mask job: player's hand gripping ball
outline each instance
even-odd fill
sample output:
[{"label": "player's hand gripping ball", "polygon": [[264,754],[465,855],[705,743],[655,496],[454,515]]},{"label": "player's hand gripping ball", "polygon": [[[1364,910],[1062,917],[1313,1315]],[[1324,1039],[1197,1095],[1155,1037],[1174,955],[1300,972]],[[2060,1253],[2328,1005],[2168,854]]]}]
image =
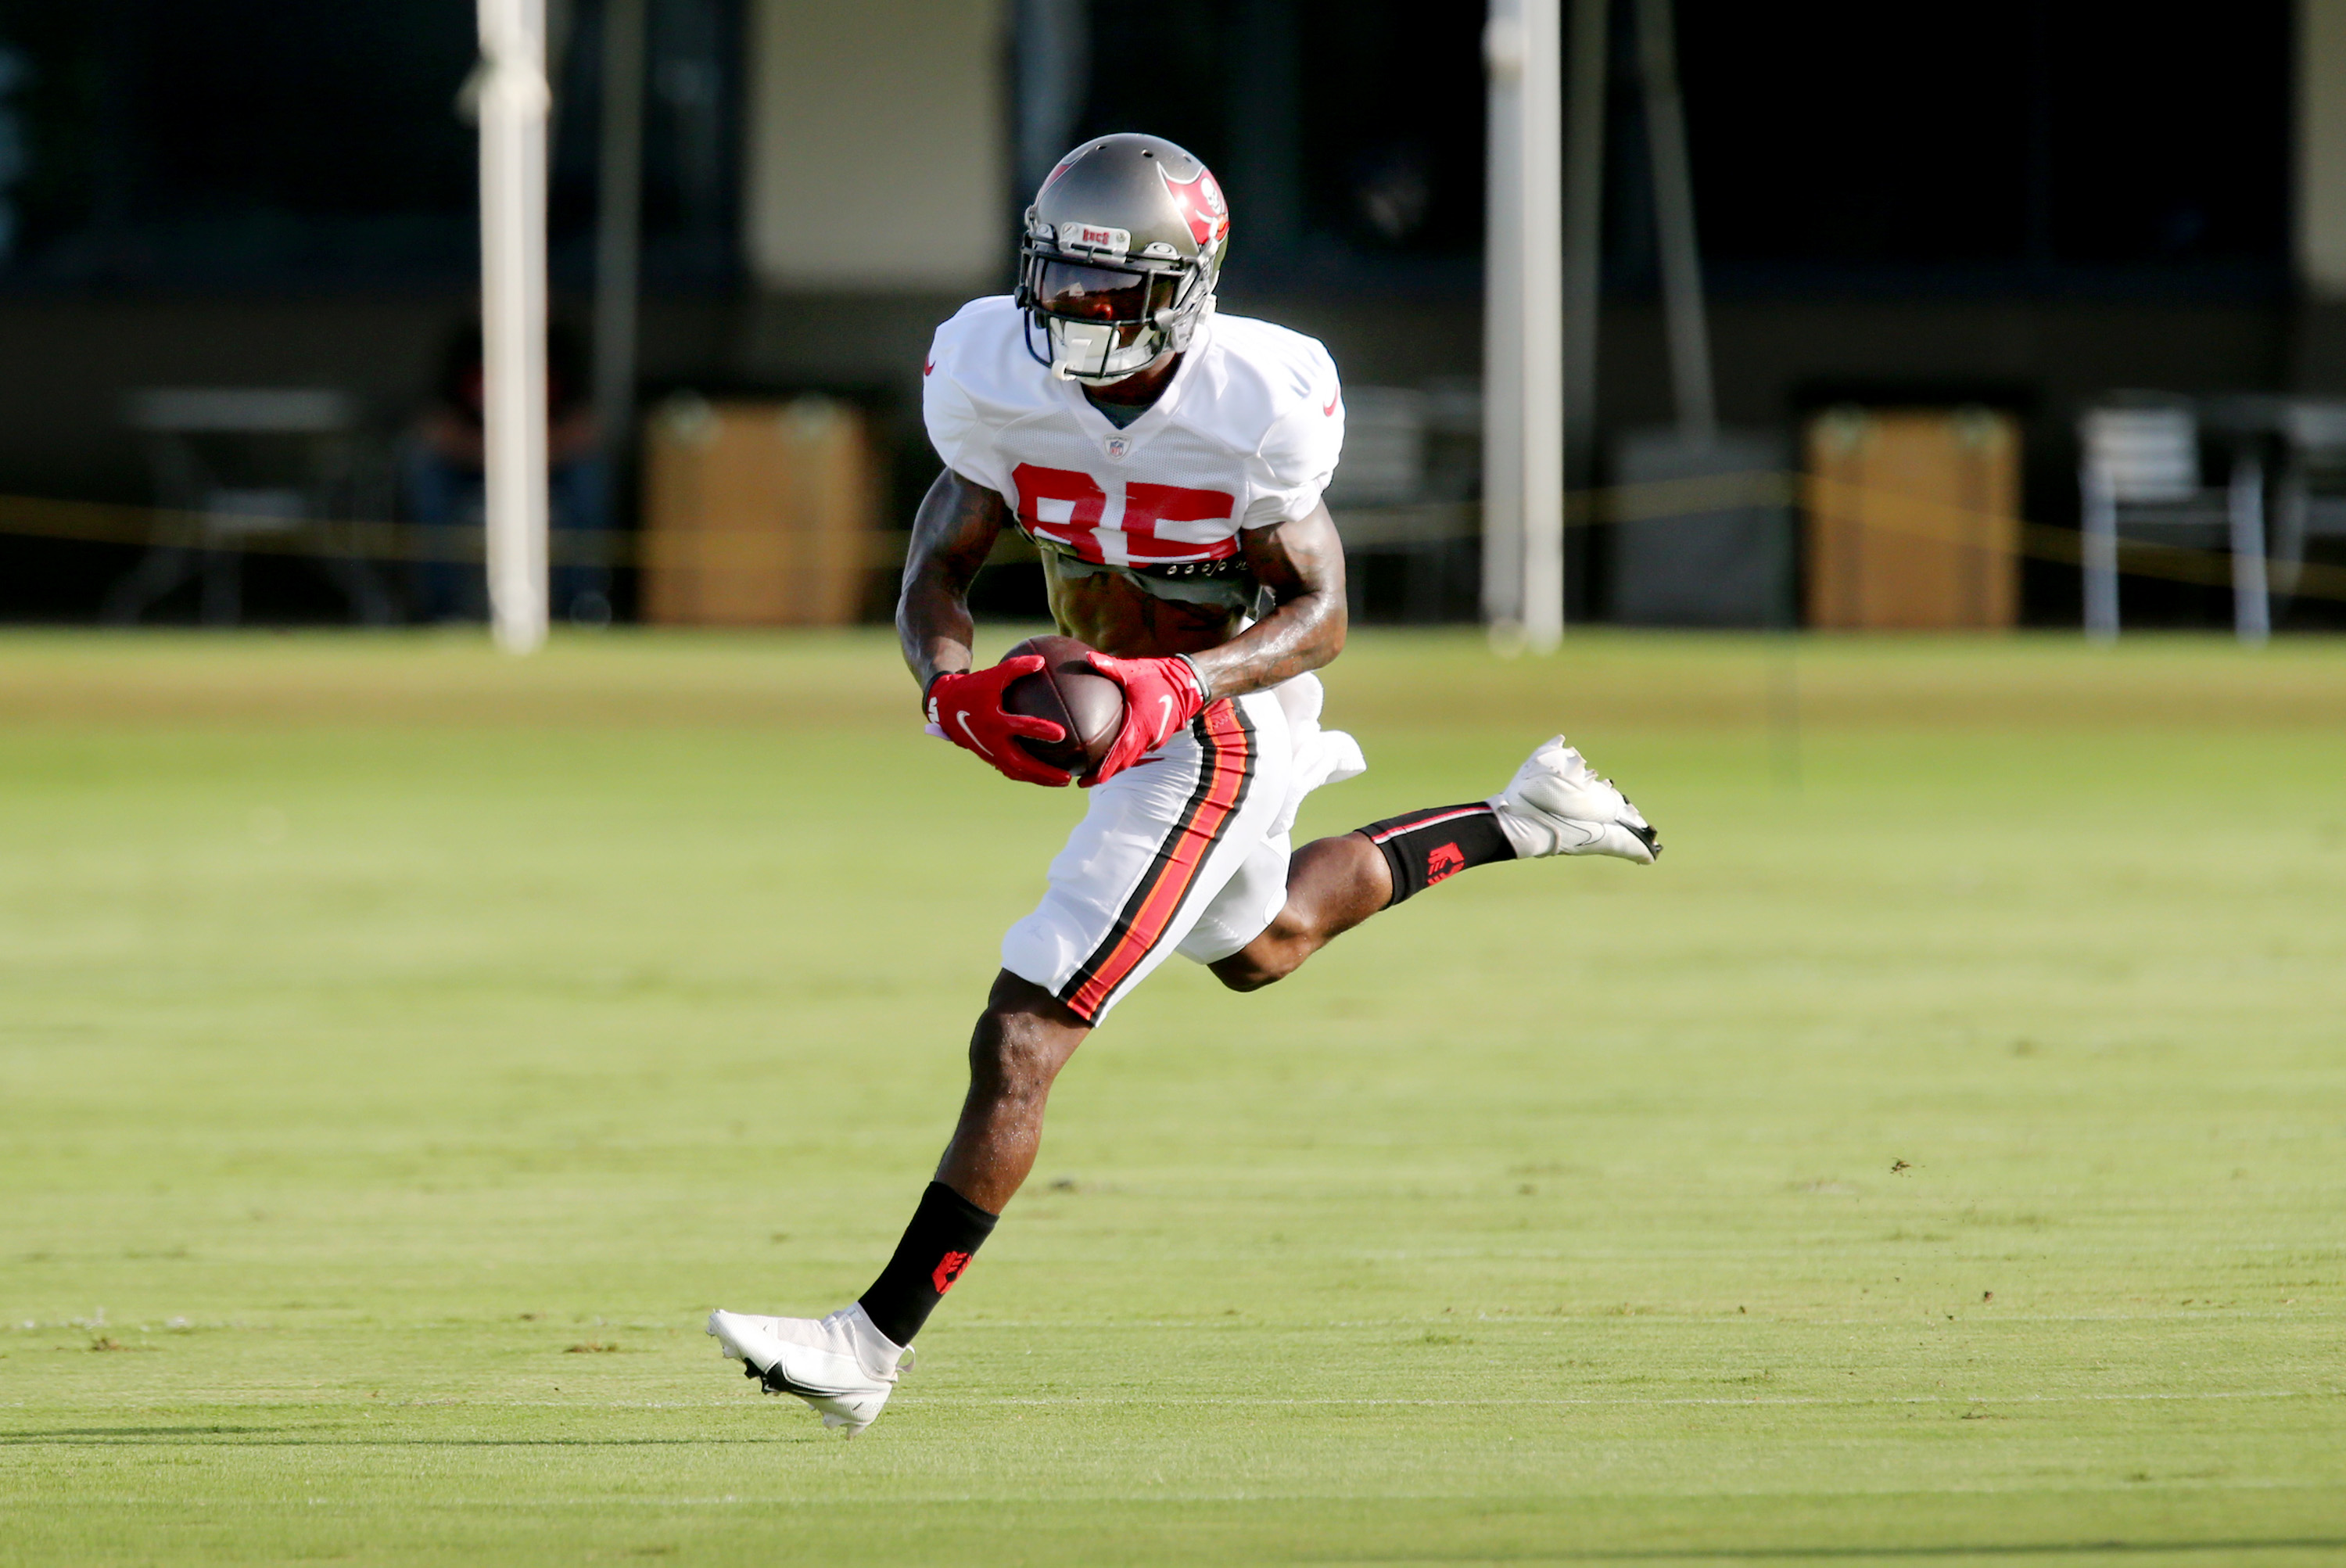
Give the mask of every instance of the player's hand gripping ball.
[{"label": "player's hand gripping ball", "polygon": [[1080,781],[1086,787],[1100,783],[1127,769],[1186,727],[1204,708],[1206,699],[1198,674],[1188,660],[1176,657],[1123,659],[1092,652],[1086,657],[1090,667],[1119,686],[1124,698],[1121,726],[1112,744]]},{"label": "player's hand gripping ball", "polygon": [[1063,787],[1073,781],[1076,768],[1048,766],[1027,748],[1030,743],[1063,744],[1068,738],[1068,728],[1053,719],[1009,710],[1004,698],[1010,687],[1045,668],[1046,659],[1038,655],[1020,655],[1015,654],[989,669],[940,674],[929,684],[926,701],[928,719],[946,738],[974,753],[1012,779],[1049,787]]},{"label": "player's hand gripping ball", "polygon": [[1003,706],[1009,714],[1047,721],[1060,729],[1060,739],[1024,738],[1018,745],[1046,766],[1077,775],[1088,774],[1101,765],[1123,728],[1126,713],[1125,692],[1115,680],[1094,670],[1088,661],[1096,656],[1087,644],[1059,635],[1030,638],[1012,648],[1005,659],[1039,658],[1041,667],[1013,681],[1004,691]]}]

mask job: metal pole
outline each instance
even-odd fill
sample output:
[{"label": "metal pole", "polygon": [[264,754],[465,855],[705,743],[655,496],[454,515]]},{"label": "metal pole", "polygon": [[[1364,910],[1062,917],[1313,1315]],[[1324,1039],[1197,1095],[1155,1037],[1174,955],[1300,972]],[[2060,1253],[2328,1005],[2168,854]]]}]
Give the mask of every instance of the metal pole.
[{"label": "metal pole", "polygon": [[546,358],[546,131],[551,99],[544,70],[544,0],[479,0],[478,22],[484,72],[480,98],[487,575],[495,637],[509,652],[533,652],[546,638],[547,614],[547,456]]},{"label": "metal pole", "polygon": [[2267,558],[2262,458],[2254,452],[2243,451],[2236,456],[2229,485],[2228,514],[2238,641],[2247,646],[2263,646],[2270,637],[2270,577]]},{"label": "metal pole", "polygon": [[1483,426],[1483,605],[1494,647],[1508,652],[1520,647],[1524,615],[1523,410],[1520,395],[1523,359],[1522,312],[1522,84],[1524,63],[1523,0],[1491,0],[1483,42],[1487,75],[1486,204]]},{"label": "metal pole", "polygon": [[1681,434],[1691,443],[1708,443],[1717,433],[1709,349],[1681,96],[1676,73],[1672,0],[1637,0],[1637,37],[1654,187],[1668,335]]},{"label": "metal pole", "polygon": [[594,332],[593,393],[598,433],[614,483],[631,436],[636,374],[640,249],[640,220],[646,0],[607,0],[602,30],[601,121]]},{"label": "metal pole", "polygon": [[1609,67],[1607,25],[1610,0],[1572,0],[1568,89],[1564,105],[1567,115],[1564,232],[1566,386],[1565,391],[1566,477],[1572,486],[1586,486],[1594,480],[1602,232],[1603,158]]},{"label": "metal pole", "polygon": [[1240,242],[1251,258],[1292,253],[1301,232],[1300,62],[1302,54],[1298,7],[1288,0],[1238,0],[1231,34],[1237,46],[1229,74],[1228,137],[1232,154],[1229,187],[1231,199],[1247,223]]},{"label": "metal pole", "polygon": [[1016,0],[1014,39],[1018,86],[1015,206],[1022,212],[1059,158],[1070,149],[1073,133],[1081,116],[1089,71],[1089,20],[1087,0]]},{"label": "metal pole", "polygon": [[1493,0],[1484,41],[1489,75],[1489,188],[1487,211],[1484,362],[1484,607],[1495,647],[1553,649],[1564,631],[1561,53],[1558,0]]},{"label": "metal pole", "polygon": [[2114,642],[2119,635],[2120,618],[2116,555],[2116,503],[2111,481],[2093,460],[2090,454],[2081,469],[2082,524],[2081,551],[2084,632],[2088,640],[2102,643]]},{"label": "metal pole", "polygon": [[1525,532],[1524,624],[1526,643],[1535,651],[1552,651],[1564,633],[1564,484],[1563,201],[1560,0],[1525,0],[1523,11],[1524,62],[1522,83],[1523,146],[1522,305]]}]

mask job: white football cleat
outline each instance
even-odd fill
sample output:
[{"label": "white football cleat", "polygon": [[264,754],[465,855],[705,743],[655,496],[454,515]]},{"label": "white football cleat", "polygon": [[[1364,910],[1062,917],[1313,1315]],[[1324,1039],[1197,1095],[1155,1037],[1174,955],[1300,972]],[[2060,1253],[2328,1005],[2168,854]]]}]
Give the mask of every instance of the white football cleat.
[{"label": "white football cleat", "polygon": [[760,1380],[763,1392],[794,1394],[821,1413],[826,1428],[842,1428],[851,1439],[878,1418],[901,1372],[913,1365],[913,1349],[894,1345],[873,1325],[859,1301],[820,1320],[711,1311],[706,1331],[720,1339],[721,1355],[744,1361],[745,1374]]},{"label": "white football cleat", "polygon": [[1596,776],[1580,754],[1559,735],[1543,743],[1528,758],[1502,793],[1488,799],[1519,859],[1557,855],[1605,854],[1650,865],[1662,849],[1653,828],[1610,781]]}]

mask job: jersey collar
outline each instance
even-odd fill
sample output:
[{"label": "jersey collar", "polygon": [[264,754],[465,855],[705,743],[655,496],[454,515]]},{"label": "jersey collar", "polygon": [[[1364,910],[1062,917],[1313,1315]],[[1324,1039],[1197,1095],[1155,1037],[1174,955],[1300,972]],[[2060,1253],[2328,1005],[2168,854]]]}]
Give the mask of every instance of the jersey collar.
[{"label": "jersey collar", "polygon": [[1198,323],[1174,372],[1159,397],[1128,425],[1118,427],[1085,397],[1078,382],[1043,372],[1071,408],[1080,425],[1111,462],[1122,462],[1168,423],[1210,342],[1212,318],[1210,312]]}]

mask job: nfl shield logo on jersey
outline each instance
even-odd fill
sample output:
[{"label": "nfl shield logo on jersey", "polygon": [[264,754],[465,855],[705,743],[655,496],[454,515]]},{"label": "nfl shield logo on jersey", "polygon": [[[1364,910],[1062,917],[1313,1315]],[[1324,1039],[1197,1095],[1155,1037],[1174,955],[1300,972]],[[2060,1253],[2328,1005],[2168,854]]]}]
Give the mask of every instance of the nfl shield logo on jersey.
[{"label": "nfl shield logo on jersey", "polygon": [[1130,449],[1131,443],[1127,438],[1121,436],[1113,436],[1105,439],[1105,447],[1108,457],[1113,461],[1120,462],[1127,456]]}]

